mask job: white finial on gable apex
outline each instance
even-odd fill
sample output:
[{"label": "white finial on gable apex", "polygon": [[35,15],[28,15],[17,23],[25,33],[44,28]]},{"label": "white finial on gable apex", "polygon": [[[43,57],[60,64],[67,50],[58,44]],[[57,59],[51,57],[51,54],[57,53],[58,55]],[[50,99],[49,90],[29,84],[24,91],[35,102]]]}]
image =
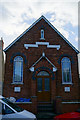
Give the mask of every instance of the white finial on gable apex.
[{"label": "white finial on gable apex", "polygon": [[42,56],[43,57],[45,57],[45,53],[43,51]]}]

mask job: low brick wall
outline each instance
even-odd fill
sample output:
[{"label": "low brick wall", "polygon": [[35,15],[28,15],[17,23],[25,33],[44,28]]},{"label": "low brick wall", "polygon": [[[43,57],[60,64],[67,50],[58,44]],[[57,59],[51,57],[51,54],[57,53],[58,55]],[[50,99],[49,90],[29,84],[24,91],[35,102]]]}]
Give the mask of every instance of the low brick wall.
[{"label": "low brick wall", "polygon": [[62,113],[72,112],[75,111],[80,108],[79,105],[80,107],[80,103],[64,103],[66,104],[62,103]]},{"label": "low brick wall", "polygon": [[16,102],[15,104],[26,110],[27,110],[35,114],[37,113],[37,97],[32,97],[31,100],[33,102]]},{"label": "low brick wall", "polygon": [[77,101],[73,100],[70,100],[62,101],[62,98],[60,96],[56,96],[56,113],[58,114],[70,112],[77,111],[79,108],[80,110],[80,100],[78,98]]},{"label": "low brick wall", "polygon": [[19,106],[24,109],[29,111],[32,112],[32,102],[16,102],[15,104]]}]

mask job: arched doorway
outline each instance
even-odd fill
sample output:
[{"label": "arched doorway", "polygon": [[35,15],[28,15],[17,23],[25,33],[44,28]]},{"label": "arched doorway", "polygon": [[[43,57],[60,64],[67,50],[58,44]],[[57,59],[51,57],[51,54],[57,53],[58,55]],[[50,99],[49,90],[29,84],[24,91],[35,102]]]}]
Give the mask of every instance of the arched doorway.
[{"label": "arched doorway", "polygon": [[38,102],[50,102],[50,74],[48,72],[44,71],[40,71],[37,75],[37,92]]}]

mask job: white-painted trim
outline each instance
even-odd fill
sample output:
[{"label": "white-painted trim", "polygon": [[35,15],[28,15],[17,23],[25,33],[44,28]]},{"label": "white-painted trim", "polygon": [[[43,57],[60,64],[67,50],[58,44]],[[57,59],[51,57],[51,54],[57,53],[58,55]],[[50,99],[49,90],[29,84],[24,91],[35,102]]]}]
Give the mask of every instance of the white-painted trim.
[{"label": "white-painted trim", "polygon": [[42,55],[32,66],[32,67],[36,65],[43,57]]},{"label": "white-painted trim", "polygon": [[24,46],[27,50],[29,47],[38,47],[38,45],[34,44],[24,44]]},{"label": "white-painted trim", "polygon": [[38,47],[40,45],[47,45],[47,48],[56,48],[58,51],[60,49],[60,45],[49,45],[49,42],[36,42],[36,44],[24,44],[24,46],[27,50],[29,47]]},{"label": "white-painted trim", "polygon": [[47,45],[48,47],[49,43],[50,42],[36,42],[37,45]]},{"label": "white-painted trim", "polygon": [[54,66],[53,68],[53,72],[56,72],[57,70]]},{"label": "white-painted trim", "polygon": [[30,70],[32,72],[34,72],[34,67],[31,67]]},{"label": "white-painted trim", "polygon": [[58,51],[60,49],[60,45],[47,45],[47,48],[57,48]]},{"label": "white-painted trim", "polygon": [[4,53],[5,52],[16,42],[25,34],[35,25],[42,19],[44,19],[48,24],[48,26],[49,24],[51,28],[52,26],[52,30],[53,29],[67,42],[78,54],[79,52],[66,38],[53,26],[43,15],[37,20],[26,30],[18,37],[7,47],[4,49]]},{"label": "white-painted trim", "polygon": [[43,51],[42,56],[43,57],[45,57],[45,53]]},{"label": "white-painted trim", "polygon": [[80,103],[80,102],[62,102],[62,104],[76,104]]},{"label": "white-painted trim", "polygon": [[57,69],[50,60],[46,57],[45,57],[48,62],[54,67]]}]

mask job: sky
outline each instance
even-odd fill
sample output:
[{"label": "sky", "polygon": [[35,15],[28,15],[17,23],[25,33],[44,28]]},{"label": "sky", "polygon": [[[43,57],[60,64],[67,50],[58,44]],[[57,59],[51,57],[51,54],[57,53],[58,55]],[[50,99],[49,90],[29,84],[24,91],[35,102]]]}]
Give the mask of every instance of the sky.
[{"label": "sky", "polygon": [[4,48],[6,47],[13,41],[22,33],[34,22],[42,15],[43,15],[51,22],[54,27],[56,27],[59,32],[63,34],[64,38],[65,36],[78,50],[78,4],[79,0],[21,0],[0,0],[0,37],[2,37],[4,41]]},{"label": "sky", "polygon": [[78,0],[44,0],[44,3],[43,0],[21,0],[23,1],[17,0],[0,0],[0,37],[2,37],[4,41],[4,48],[6,47],[14,40],[23,32],[34,22],[42,15],[44,15],[52,24],[52,25],[58,29],[60,33],[62,33],[77,49],[78,47]]}]

